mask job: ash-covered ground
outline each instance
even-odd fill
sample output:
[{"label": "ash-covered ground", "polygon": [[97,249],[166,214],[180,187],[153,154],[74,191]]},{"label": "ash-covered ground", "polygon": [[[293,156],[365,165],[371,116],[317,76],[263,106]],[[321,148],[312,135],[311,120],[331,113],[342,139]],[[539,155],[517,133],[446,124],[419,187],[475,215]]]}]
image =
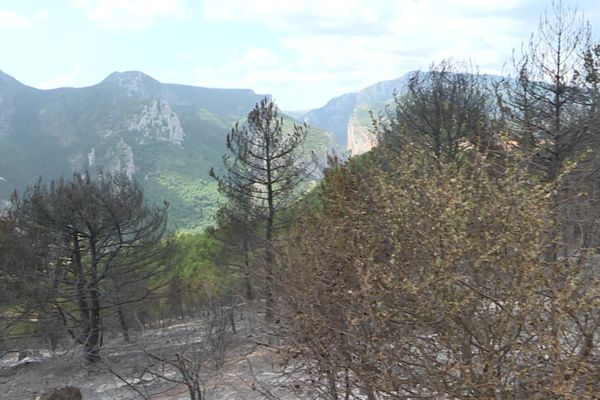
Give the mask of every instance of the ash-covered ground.
[{"label": "ash-covered ground", "polygon": [[82,352],[76,345],[58,349],[55,354],[42,347],[28,346],[25,358],[19,360],[19,353],[13,352],[4,355],[0,361],[0,400],[33,400],[39,395],[54,388],[73,386],[80,389],[85,400],[149,399],[190,399],[188,387],[180,382],[183,374],[175,367],[178,359],[193,362],[187,368],[195,372],[203,392],[203,399],[282,399],[307,399],[315,397],[299,391],[303,377],[300,366],[292,367],[285,362],[274,334],[277,328],[268,328],[254,312],[236,313],[234,319],[235,333],[229,319],[216,323],[214,318],[206,317],[173,322],[162,327],[155,327],[132,333],[129,343],[121,337],[105,337],[101,352],[102,360],[92,366],[84,360]]}]

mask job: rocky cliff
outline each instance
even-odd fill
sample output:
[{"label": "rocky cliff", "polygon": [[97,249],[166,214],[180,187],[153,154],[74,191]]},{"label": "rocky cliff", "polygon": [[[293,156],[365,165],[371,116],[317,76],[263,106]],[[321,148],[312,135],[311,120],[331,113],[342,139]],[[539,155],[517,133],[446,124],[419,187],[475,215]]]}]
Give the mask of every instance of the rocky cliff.
[{"label": "rocky cliff", "polygon": [[360,154],[367,151],[376,144],[376,137],[371,131],[371,119],[368,111],[377,113],[383,110],[386,104],[392,100],[395,91],[400,92],[404,91],[414,71],[394,80],[383,81],[367,87],[355,93],[349,93],[332,99],[323,107],[308,112],[301,117],[309,124],[327,129],[334,133],[336,142],[352,155]]}]

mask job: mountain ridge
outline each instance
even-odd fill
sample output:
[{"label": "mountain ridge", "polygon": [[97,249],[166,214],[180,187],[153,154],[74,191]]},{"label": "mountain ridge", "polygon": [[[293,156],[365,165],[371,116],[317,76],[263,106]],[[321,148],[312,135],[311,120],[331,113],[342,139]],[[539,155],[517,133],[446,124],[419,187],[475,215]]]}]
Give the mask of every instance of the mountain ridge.
[{"label": "mountain ridge", "polygon": [[[430,73],[415,70],[406,73],[399,78],[377,82],[358,91],[340,95],[329,100],[324,106],[309,111],[300,116],[299,119],[310,125],[321,127],[330,131],[335,135],[336,143],[346,149],[350,156],[363,153],[371,149],[377,142],[376,136],[372,129],[372,113],[376,117],[383,112],[393,99],[396,92],[401,95],[406,92],[410,79],[418,73],[426,74]],[[497,82],[508,78],[492,74],[483,74],[481,75],[491,90]]]},{"label": "mountain ridge", "polygon": [[[243,120],[254,105],[267,95],[258,94],[250,89],[218,89],[163,83],[139,71],[114,72],[97,84],[81,88],[36,89],[23,84],[6,74],[0,75],[0,184],[0,199],[6,200],[14,189],[21,191],[41,177],[46,181],[87,169],[102,168],[112,172],[124,172],[140,181],[151,201],[170,201],[172,226],[191,228],[207,224],[218,205],[219,199],[215,184],[208,176],[209,167],[221,165],[221,156],[226,152],[225,137],[235,123]],[[324,158],[328,148],[333,146],[333,138],[325,131],[316,128],[311,131],[311,145]],[[294,120],[285,116],[287,125],[291,126]]]},{"label": "mountain ridge", "polygon": [[[0,200],[5,199],[14,188],[21,190],[41,176],[46,179],[66,175],[82,168],[103,167],[113,171],[122,171],[142,181],[152,200],[169,200],[173,205],[172,213],[177,224],[188,227],[194,224],[186,220],[196,213],[204,224],[216,206],[216,186],[205,174],[211,166],[221,166],[221,156],[225,151],[225,137],[235,123],[242,122],[250,109],[265,96],[250,89],[220,89],[161,82],[140,71],[115,71],[96,84],[80,88],[37,89],[26,85],[0,70],[0,183]],[[376,144],[376,136],[372,129],[372,116],[382,113],[392,100],[394,92],[403,93],[415,71],[411,71],[398,78],[374,83],[360,90],[332,98],[322,107],[302,113],[292,112],[295,119],[285,116],[286,125],[291,126],[297,119],[312,127],[309,147],[324,160],[331,147],[354,156],[369,150]],[[497,81],[503,77],[483,75]]]},{"label": "mountain ridge", "polygon": [[411,71],[396,79],[377,82],[358,91],[348,93],[332,98],[322,107],[309,111],[299,118],[310,125],[319,126],[334,133],[337,144],[343,146],[353,155],[367,151],[375,144],[375,138],[368,131],[370,127],[354,123],[353,120],[360,117],[365,106],[379,108],[381,104],[391,100],[395,90],[401,90],[405,88],[410,78],[417,71]]}]

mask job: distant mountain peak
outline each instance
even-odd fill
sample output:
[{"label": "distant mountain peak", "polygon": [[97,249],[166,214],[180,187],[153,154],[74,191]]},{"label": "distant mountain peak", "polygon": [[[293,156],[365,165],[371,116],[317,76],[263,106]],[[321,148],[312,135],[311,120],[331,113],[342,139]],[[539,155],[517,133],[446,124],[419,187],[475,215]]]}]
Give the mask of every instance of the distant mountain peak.
[{"label": "distant mountain peak", "polygon": [[129,71],[119,72],[118,71],[112,73],[101,82],[103,83],[114,84],[127,89],[128,94],[129,96],[138,95],[143,97],[146,96],[160,87],[161,83],[157,80],[139,71]]},{"label": "distant mountain peak", "polygon": [[8,84],[24,86],[24,85],[11,76],[0,70],[0,84]]},{"label": "distant mountain peak", "polygon": [[158,81],[152,77],[140,71],[116,71],[111,73],[108,77],[104,79],[104,82],[110,82],[114,83],[129,82],[135,81],[136,82],[143,81],[150,82],[154,82],[158,83]]}]

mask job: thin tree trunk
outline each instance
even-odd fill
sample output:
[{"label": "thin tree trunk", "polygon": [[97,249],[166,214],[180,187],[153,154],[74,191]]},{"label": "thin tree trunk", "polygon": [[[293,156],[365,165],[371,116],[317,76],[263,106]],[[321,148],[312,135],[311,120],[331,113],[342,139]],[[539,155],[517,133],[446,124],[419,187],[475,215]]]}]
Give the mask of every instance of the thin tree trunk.
[{"label": "thin tree trunk", "polygon": [[93,363],[99,361],[99,352],[101,332],[101,325],[100,306],[98,289],[94,287],[91,290],[91,301],[92,305],[91,309],[90,330],[90,334],[89,334],[85,344],[84,349],[87,361]]},{"label": "thin tree trunk", "polygon": [[267,233],[266,237],[267,245],[265,259],[265,296],[266,304],[265,317],[267,321],[272,321],[274,316],[273,274],[273,270],[275,258],[272,240],[272,220],[270,217],[267,223]]},{"label": "thin tree trunk", "polygon": [[90,332],[90,308],[86,296],[86,284],[87,284],[81,258],[81,252],[78,232],[73,232],[73,262],[76,269],[77,278],[76,287],[76,293],[78,306],[79,310],[80,320],[79,322],[80,328],[76,341],[81,344],[85,342]]},{"label": "thin tree trunk", "polygon": [[90,321],[90,332],[87,338],[84,348],[87,361],[93,363],[100,360],[99,352],[101,333],[101,316],[100,297],[98,277],[98,273],[97,269],[98,265],[96,250],[96,245],[94,235],[91,235],[89,241],[91,257],[91,282],[89,287],[91,300]]},{"label": "thin tree trunk", "polygon": [[349,372],[348,368],[345,368],[344,378],[345,384],[345,393],[344,400],[350,400],[351,393],[351,389]]},{"label": "thin tree trunk", "polygon": [[328,370],[327,373],[328,380],[329,386],[329,393],[332,399],[338,399],[338,397],[335,374],[333,370]]},{"label": "thin tree trunk", "polygon": [[253,299],[253,293],[250,279],[249,264],[249,251],[248,240],[245,236],[243,239],[243,249],[244,257],[243,270],[245,283],[246,295],[247,300],[252,301]]},{"label": "thin tree trunk", "polygon": [[274,313],[273,275],[275,259],[273,240],[273,229],[275,213],[272,175],[270,153],[270,139],[268,133],[265,137],[266,154],[268,155],[266,161],[267,185],[267,194],[268,214],[266,224],[266,244],[265,269],[265,288],[266,304],[265,317],[267,321],[272,321]]},{"label": "thin tree trunk", "polygon": [[124,340],[127,342],[131,341],[130,340],[129,332],[128,330],[128,326],[124,315],[123,308],[121,304],[120,305],[119,303],[117,312],[118,314],[119,323],[121,327],[123,335]]}]

